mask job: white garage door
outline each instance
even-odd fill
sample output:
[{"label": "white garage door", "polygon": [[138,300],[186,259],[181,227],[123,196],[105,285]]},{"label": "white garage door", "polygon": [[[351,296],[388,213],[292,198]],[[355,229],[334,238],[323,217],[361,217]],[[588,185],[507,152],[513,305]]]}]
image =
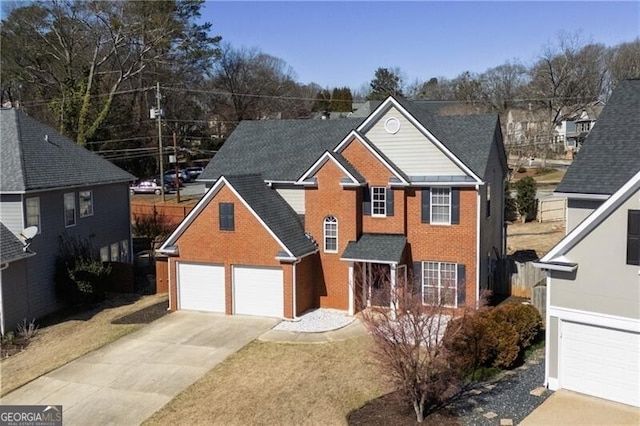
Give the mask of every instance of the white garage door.
[{"label": "white garage door", "polygon": [[177,266],[178,284],[178,309],[214,312],[225,312],[225,275],[224,266],[187,263],[180,262]]},{"label": "white garage door", "polygon": [[561,387],[567,389],[631,405],[640,406],[640,333],[618,330],[564,321],[562,325],[561,350]]},{"label": "white garage door", "polygon": [[233,270],[234,296],[234,313],[238,314],[262,316],[275,317],[283,317],[284,304],[283,285],[283,272],[281,268],[268,268],[236,266]]}]

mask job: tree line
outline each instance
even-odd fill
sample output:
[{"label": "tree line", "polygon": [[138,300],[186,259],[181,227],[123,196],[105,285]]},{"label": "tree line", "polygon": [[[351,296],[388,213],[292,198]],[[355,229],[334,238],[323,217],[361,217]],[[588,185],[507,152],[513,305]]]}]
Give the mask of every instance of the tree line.
[{"label": "tree line", "polygon": [[528,102],[547,109],[551,120],[568,104],[605,98],[619,78],[640,77],[640,39],[612,47],[582,43],[575,38],[564,37],[546,51],[532,67],[526,67],[517,62],[509,62],[478,74],[467,72],[453,79],[438,77],[406,84],[399,68],[378,68],[366,91],[353,92],[347,87],[324,88],[317,84],[299,84],[294,70],[283,60],[256,49],[239,48],[223,42],[211,23],[199,22],[204,0],[163,0],[151,2],[109,1],[36,0],[28,3],[4,3],[5,18],[0,24],[2,47],[0,78],[0,104],[18,107],[90,149],[96,151],[139,176],[149,175],[157,170],[157,130],[148,112],[156,106],[156,84],[160,83],[166,142],[176,134],[185,161],[200,157],[209,159],[240,120],[253,119],[305,118],[314,114],[334,111],[348,113],[355,98],[382,99],[388,95],[413,99],[452,100],[502,113],[517,103]]}]

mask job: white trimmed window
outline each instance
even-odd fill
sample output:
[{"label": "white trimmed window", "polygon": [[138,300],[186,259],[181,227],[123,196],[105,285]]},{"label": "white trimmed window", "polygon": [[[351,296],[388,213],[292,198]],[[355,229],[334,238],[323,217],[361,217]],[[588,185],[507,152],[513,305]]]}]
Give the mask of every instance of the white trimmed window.
[{"label": "white trimmed window", "polygon": [[324,251],[330,253],[337,253],[338,249],[338,223],[337,219],[333,216],[329,216],[324,219],[323,227],[324,229]]},{"label": "white trimmed window", "polygon": [[129,262],[129,241],[127,240],[122,240],[120,243],[120,261],[123,262]]},{"label": "white trimmed window", "polygon": [[110,244],[110,261],[113,262],[118,262],[119,260],[119,248],[120,246],[118,242]]},{"label": "white trimmed window", "polygon": [[35,226],[38,228],[38,233],[40,233],[40,210],[39,197],[35,197],[31,198],[27,198],[25,202],[26,206],[26,227]]},{"label": "white trimmed window", "polygon": [[431,224],[451,224],[451,188],[439,188],[431,188]]},{"label": "white trimmed window", "polygon": [[104,262],[108,262],[109,260],[109,246],[103,246],[105,247],[101,247],[100,252],[101,261]]},{"label": "white trimmed window", "polygon": [[76,212],[75,197],[75,193],[64,193],[64,215],[65,227],[71,227],[76,225]]},{"label": "white trimmed window", "polygon": [[422,263],[423,271],[422,293],[423,299],[423,303],[429,305],[437,305],[441,303],[445,306],[450,307],[456,307],[457,299],[457,266],[455,263],[435,262],[426,261]]},{"label": "white trimmed window", "polygon": [[92,193],[91,189],[86,191],[79,191],[79,201],[80,217],[93,216],[94,211],[93,208],[93,202]]},{"label": "white trimmed window", "polygon": [[373,216],[384,217],[386,216],[386,187],[371,187],[371,199],[372,207],[371,211]]}]

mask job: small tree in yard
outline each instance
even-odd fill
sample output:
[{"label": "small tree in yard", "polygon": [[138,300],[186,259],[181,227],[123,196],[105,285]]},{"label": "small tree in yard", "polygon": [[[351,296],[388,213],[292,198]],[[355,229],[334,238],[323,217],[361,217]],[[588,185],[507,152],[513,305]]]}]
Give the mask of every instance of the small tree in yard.
[{"label": "small tree in yard", "polygon": [[[366,309],[362,313],[362,319],[374,340],[374,356],[382,371],[396,387],[405,400],[413,406],[418,422],[422,422],[426,414],[459,391],[462,381],[455,367],[455,363],[450,362],[449,353],[442,341],[447,325],[454,314],[454,310],[444,305],[445,296],[437,303],[428,306],[423,303],[422,296],[408,287],[406,282],[398,282],[395,291],[390,292],[392,308],[383,307]],[[462,329],[465,314],[455,322],[455,327],[448,326],[447,338],[456,339],[456,329]]]},{"label": "small tree in yard", "polygon": [[535,180],[532,177],[528,176],[516,182],[515,187],[517,192],[516,197],[516,204],[518,212],[520,214],[523,223],[534,218],[536,211],[536,197],[537,185]]},{"label": "small tree in yard", "polygon": [[163,214],[159,213],[154,205],[152,215],[134,216],[134,222],[132,226],[132,230],[135,236],[148,238],[150,246],[150,256],[154,257],[154,251],[156,244],[160,242],[172,232],[174,228]]}]

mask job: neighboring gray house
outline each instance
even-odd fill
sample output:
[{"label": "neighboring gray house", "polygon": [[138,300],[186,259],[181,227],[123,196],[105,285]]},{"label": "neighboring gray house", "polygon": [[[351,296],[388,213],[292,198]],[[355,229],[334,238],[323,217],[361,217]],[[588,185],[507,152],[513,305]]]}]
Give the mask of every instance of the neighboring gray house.
[{"label": "neighboring gray house", "polygon": [[568,198],[566,225],[567,232],[572,230],[634,175],[640,170],[640,79],[620,81],[593,128],[590,132],[579,153],[554,194]]},{"label": "neighboring gray house", "polygon": [[[26,308],[27,296],[23,278],[26,274],[27,263],[26,259],[36,254],[28,250],[23,242],[0,222],[0,273],[2,286],[0,288],[0,332],[3,336],[5,332],[11,330],[5,330],[5,324],[17,324],[24,318],[23,313]],[[5,293],[10,296],[8,299],[2,296]],[[12,295],[21,295],[18,297],[11,297]]]},{"label": "neighboring gray house", "polygon": [[555,247],[534,265],[547,270],[547,286],[546,383],[551,390],[566,389],[640,407],[640,172],[638,172],[603,204],[575,228]]},{"label": "neighboring gray house", "polygon": [[[56,257],[59,252],[59,237],[64,234],[72,237],[88,239],[105,261],[130,261],[131,236],[130,223],[129,184],[135,177],[18,110],[2,108],[0,112],[0,142],[2,153],[0,160],[0,220],[12,234],[17,235],[26,227],[37,226],[38,232],[29,248],[37,255],[27,259],[23,273],[4,274],[12,269],[12,263],[2,275],[2,294],[4,306],[8,303],[20,307],[21,312],[10,319],[38,318],[59,308],[55,295],[54,274]],[[3,327],[10,331],[16,325],[7,321]]]},{"label": "neighboring gray house", "polygon": [[546,301],[546,385],[553,390],[563,388],[640,407],[640,80],[628,80],[619,83],[576,159],[556,191],[568,197],[567,236],[535,265],[547,271]]}]

